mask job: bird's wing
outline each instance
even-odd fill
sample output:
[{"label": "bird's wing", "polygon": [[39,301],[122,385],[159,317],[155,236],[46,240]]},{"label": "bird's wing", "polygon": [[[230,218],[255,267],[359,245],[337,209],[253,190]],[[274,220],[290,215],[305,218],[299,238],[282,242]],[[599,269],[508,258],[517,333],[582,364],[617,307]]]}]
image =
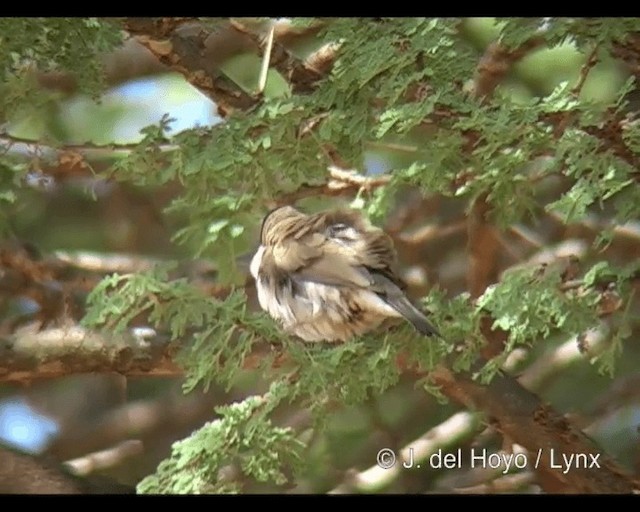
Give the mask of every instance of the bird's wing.
[{"label": "bird's wing", "polygon": [[297,280],[304,280],[334,286],[348,286],[367,287],[373,284],[374,280],[366,267],[360,264],[354,251],[348,248],[338,247],[336,243],[320,233],[314,233],[300,240],[289,239],[275,246],[273,250],[273,255],[277,266],[291,273],[292,277]]}]

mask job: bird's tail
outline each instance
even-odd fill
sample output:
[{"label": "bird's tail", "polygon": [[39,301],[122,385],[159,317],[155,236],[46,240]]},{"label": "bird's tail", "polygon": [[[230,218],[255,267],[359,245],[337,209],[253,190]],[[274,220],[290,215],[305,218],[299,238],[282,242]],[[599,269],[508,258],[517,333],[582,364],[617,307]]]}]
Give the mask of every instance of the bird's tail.
[{"label": "bird's tail", "polygon": [[418,332],[424,335],[429,336],[435,335],[441,338],[441,335],[437,329],[429,322],[424,314],[419,310],[404,296],[400,297],[396,297],[388,298],[388,303],[414,326]]},{"label": "bird's tail", "polygon": [[374,280],[374,289],[384,301],[406,319],[415,327],[417,331],[424,335],[429,336],[435,335],[442,338],[438,330],[429,322],[424,314],[415,306],[411,302],[397,284],[387,277],[380,273],[371,273]]}]

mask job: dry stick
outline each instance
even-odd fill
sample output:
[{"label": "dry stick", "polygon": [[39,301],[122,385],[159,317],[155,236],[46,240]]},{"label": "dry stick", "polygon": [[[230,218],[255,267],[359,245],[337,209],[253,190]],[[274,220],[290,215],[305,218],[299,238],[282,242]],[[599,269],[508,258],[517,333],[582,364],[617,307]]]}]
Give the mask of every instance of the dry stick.
[{"label": "dry stick", "polygon": [[360,175],[356,169],[342,169],[333,165],[328,168],[330,179],[327,184],[328,188],[338,190],[356,186],[365,189],[369,189],[388,184],[391,180],[391,176],[387,174],[372,177]]},{"label": "dry stick", "polygon": [[267,40],[260,72],[258,87],[258,93],[261,94],[263,93],[266,85],[270,62],[273,45],[274,33],[275,30],[273,26],[269,32]]},{"label": "dry stick", "polygon": [[333,165],[328,167],[328,178],[325,183],[318,185],[302,185],[294,191],[286,194],[282,194],[268,206],[274,207],[284,205],[291,204],[303,198],[316,196],[318,195],[337,196],[356,193],[358,190],[363,189],[369,190],[377,187],[386,185],[391,180],[391,176],[387,175],[370,177],[359,174],[357,170],[351,169],[343,169]]},{"label": "dry stick", "polygon": [[65,251],[55,251],[52,256],[59,261],[67,265],[92,272],[107,273],[132,273],[148,271],[164,261],[158,258],[144,257],[136,254],[114,253],[104,253],[88,251],[79,251],[75,252]]}]

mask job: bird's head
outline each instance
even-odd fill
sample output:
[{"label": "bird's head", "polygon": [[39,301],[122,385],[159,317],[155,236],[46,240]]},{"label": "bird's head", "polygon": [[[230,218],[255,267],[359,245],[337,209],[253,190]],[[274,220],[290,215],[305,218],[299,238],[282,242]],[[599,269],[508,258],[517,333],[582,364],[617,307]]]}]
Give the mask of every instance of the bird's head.
[{"label": "bird's head", "polygon": [[269,212],[263,220],[260,237],[262,245],[269,246],[275,245],[287,237],[291,236],[303,226],[308,217],[306,214],[302,213],[293,207],[287,205],[275,209]]}]

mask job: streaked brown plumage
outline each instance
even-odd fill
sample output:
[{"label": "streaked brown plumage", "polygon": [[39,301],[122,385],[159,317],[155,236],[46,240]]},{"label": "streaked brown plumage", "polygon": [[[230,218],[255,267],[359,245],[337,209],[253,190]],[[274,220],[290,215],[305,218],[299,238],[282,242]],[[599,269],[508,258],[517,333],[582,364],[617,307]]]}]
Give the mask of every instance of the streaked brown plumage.
[{"label": "streaked brown plumage", "polygon": [[375,329],[386,319],[392,317],[405,317],[420,333],[430,336],[438,332],[404,294],[402,282],[393,270],[396,256],[392,241],[384,231],[371,225],[355,211],[343,209],[307,215],[290,206],[284,206],[269,213],[264,219],[261,232],[261,245],[251,261],[251,272],[256,282],[260,306],[289,333],[296,335],[306,341],[344,341]]}]

